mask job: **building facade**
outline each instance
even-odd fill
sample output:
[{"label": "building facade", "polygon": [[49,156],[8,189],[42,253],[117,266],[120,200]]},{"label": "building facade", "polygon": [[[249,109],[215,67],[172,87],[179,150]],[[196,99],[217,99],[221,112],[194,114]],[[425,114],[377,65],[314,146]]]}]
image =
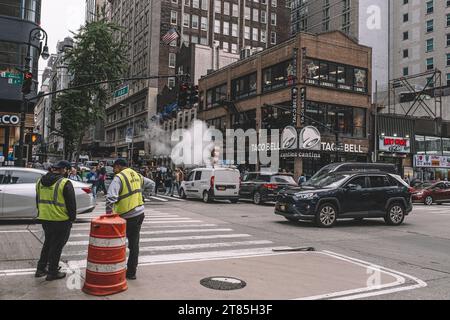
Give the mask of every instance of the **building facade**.
[{"label": "building facade", "polygon": [[[448,29],[450,26],[450,3],[447,1],[429,0],[411,0],[407,1],[391,1],[392,13],[391,33],[392,35],[390,45],[392,48],[390,57],[391,71],[391,79],[395,79],[404,76],[413,75],[436,69],[442,71],[443,84],[450,85],[450,52],[449,48],[450,44],[450,33]],[[416,84],[419,89],[425,86],[427,79],[423,78]]]},{"label": "building facade", "polygon": [[[107,108],[106,139],[107,146],[114,150],[113,156],[129,154],[132,148],[134,153],[143,154],[150,158],[151,146],[145,136],[151,118],[157,114],[157,97],[165,87],[174,88],[178,85],[174,76],[177,74],[176,61],[179,50],[179,40],[166,45],[160,40],[171,29],[176,28],[185,44],[196,43],[219,48],[226,52],[238,53],[245,48],[265,48],[289,38],[289,31],[286,24],[289,18],[289,9],[285,0],[258,1],[230,0],[167,0],[159,1],[113,0],[111,4],[111,20],[124,28],[125,32],[121,35],[128,45],[127,53],[129,61],[129,66],[126,76],[135,77],[152,75],[169,76],[158,79],[131,81],[119,85],[110,104]],[[127,133],[133,136],[127,140]]]},{"label": "building facade", "polygon": [[[288,126],[294,126],[298,131],[312,125],[315,132],[319,131],[321,142],[318,150],[314,152],[305,152],[298,150],[291,152],[280,151],[280,168],[294,173],[298,177],[302,173],[310,177],[323,166],[334,161],[366,161],[370,160],[369,132],[368,128],[371,105],[371,49],[359,44],[341,32],[336,31],[320,34],[298,33],[294,38],[203,77],[198,83],[203,97],[198,116],[212,126],[223,131],[232,128],[254,129],[258,130],[268,128],[282,130]],[[247,156],[252,146],[247,146],[245,151]],[[249,168],[256,170],[260,169],[257,165]],[[238,164],[235,159],[225,159]],[[269,113],[272,119],[269,124]]]},{"label": "building facade", "polygon": [[372,47],[372,92],[387,90],[389,78],[389,28],[391,19],[390,2],[399,3],[403,1],[375,0],[292,0],[291,23],[291,30],[293,34],[302,31],[314,33],[318,33],[338,30],[343,32],[354,38],[361,44],[367,46]]},{"label": "building facade", "polygon": [[[21,86],[23,77],[21,72],[16,69],[18,68],[23,70],[26,58],[30,32],[40,24],[41,10],[41,0],[35,0],[23,1],[19,0],[8,0],[0,2],[0,119],[0,159],[3,160],[0,165],[6,165],[11,164],[15,157],[15,149],[19,142],[20,130],[20,111],[23,98],[21,91]],[[35,41],[31,43],[31,49],[30,53],[31,59],[29,67],[36,81],[38,73],[39,42]],[[26,106],[26,131],[32,131],[34,124],[34,115],[33,113],[35,101],[30,100]],[[36,94],[36,89],[34,85],[31,92],[26,99],[32,99]],[[28,145],[28,150],[27,154],[29,160],[31,155],[31,150]]]}]

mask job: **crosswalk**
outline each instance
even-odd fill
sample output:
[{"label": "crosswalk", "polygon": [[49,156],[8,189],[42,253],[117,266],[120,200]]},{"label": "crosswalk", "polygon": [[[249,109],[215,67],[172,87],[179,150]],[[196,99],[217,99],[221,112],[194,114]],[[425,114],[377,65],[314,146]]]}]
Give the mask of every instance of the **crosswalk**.
[{"label": "crosswalk", "polygon": [[[146,215],[141,229],[140,246],[140,264],[154,264],[178,261],[185,261],[239,257],[244,256],[264,255],[272,253],[274,249],[286,248],[277,246],[270,240],[256,238],[252,235],[236,231],[227,224],[220,222],[201,216],[189,216],[180,208],[173,208],[169,210],[146,207]],[[104,213],[102,206],[100,204],[93,213],[79,216],[77,222],[73,226],[70,237],[63,251],[62,260],[71,263],[76,263],[80,266],[85,266],[88,250],[90,226],[90,220]]]}]

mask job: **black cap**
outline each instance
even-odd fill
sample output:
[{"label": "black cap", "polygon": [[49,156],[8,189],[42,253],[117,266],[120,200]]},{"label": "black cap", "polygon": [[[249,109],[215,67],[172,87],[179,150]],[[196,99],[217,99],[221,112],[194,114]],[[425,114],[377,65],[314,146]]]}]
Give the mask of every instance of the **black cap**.
[{"label": "black cap", "polygon": [[115,165],[126,167],[128,164],[126,160],[121,158],[120,158],[116,160],[115,160],[113,164],[113,166],[117,166]]},{"label": "black cap", "polygon": [[72,167],[71,163],[65,160],[62,160],[56,163],[57,164],[52,165],[52,168],[58,169],[62,169],[64,168],[69,169],[73,168]]}]

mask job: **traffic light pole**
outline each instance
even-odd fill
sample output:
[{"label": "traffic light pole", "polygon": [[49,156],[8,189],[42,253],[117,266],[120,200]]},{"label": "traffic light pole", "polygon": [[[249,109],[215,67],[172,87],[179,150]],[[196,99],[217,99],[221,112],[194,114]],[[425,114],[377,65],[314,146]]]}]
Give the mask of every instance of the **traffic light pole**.
[{"label": "traffic light pole", "polygon": [[[24,150],[25,127],[26,125],[26,114],[28,106],[28,101],[26,98],[26,94],[22,92],[22,100],[20,114],[20,128],[19,141],[19,145],[16,163],[15,165],[18,167],[25,167]],[[24,73],[24,82],[25,80],[25,75],[29,72],[31,59],[30,54],[30,49],[31,45],[29,42],[28,47],[27,56],[25,60]]]}]

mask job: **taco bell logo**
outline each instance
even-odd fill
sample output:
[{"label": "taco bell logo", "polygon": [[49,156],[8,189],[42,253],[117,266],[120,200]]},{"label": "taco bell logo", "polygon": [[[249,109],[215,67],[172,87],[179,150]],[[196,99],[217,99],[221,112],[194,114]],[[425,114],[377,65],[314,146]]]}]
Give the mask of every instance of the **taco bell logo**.
[{"label": "taco bell logo", "polygon": [[299,139],[299,148],[313,151],[320,151],[321,149],[321,135],[317,128],[312,126],[307,126],[300,132]]},{"label": "taco bell logo", "polygon": [[297,149],[315,151],[321,151],[321,135],[317,128],[312,126],[308,126],[302,129],[298,135],[297,130],[291,126],[287,126],[283,131],[281,141],[281,149],[286,150],[290,150]]}]

